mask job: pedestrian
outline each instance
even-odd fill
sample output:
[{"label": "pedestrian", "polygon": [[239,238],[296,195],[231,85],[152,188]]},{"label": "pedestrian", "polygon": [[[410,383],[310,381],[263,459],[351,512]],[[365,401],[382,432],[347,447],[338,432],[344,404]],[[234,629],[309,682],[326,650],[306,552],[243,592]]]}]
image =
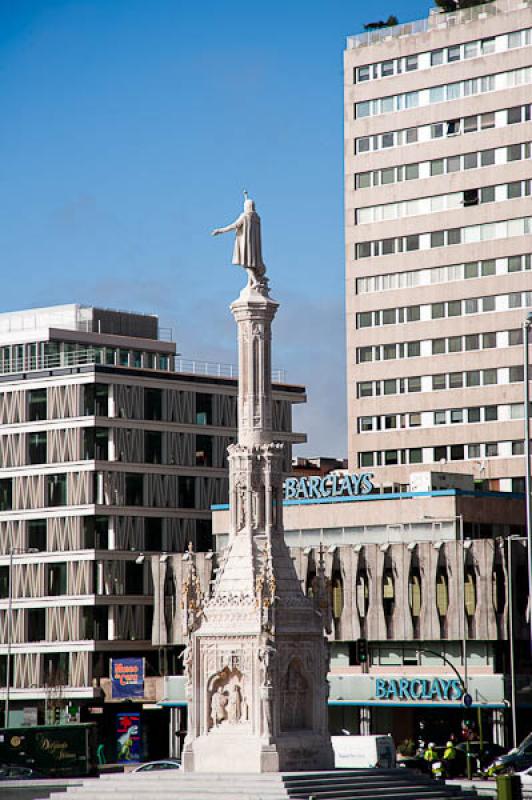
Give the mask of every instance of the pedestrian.
[{"label": "pedestrian", "polygon": [[445,766],[445,771],[449,777],[453,777],[455,773],[456,769],[456,748],[452,736],[447,742],[443,757],[443,761]]},{"label": "pedestrian", "polygon": [[435,742],[429,742],[428,746],[425,750],[423,756],[424,760],[431,764],[436,761],[438,757],[435,748]]}]

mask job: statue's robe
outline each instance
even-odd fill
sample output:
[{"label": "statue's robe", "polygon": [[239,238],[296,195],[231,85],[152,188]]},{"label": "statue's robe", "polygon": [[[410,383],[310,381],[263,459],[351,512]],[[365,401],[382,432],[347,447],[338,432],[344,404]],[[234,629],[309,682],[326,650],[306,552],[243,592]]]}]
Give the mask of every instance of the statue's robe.
[{"label": "statue's robe", "polygon": [[258,214],[254,212],[242,213],[236,222],[236,235],[232,262],[233,264],[261,271],[265,269],[262,258],[260,218]]}]

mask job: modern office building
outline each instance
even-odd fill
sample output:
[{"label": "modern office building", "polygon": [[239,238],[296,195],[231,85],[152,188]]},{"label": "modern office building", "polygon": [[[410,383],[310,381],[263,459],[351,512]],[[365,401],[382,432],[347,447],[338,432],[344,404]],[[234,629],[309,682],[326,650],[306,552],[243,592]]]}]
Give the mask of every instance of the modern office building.
[{"label": "modern office building", "polygon": [[[8,699],[11,725],[26,719],[43,721],[45,708],[65,717],[70,706],[71,716],[102,721],[114,713],[109,685],[110,658],[142,655],[145,659],[145,700],[155,697],[157,682],[166,669],[174,669],[171,651],[163,657],[152,644],[152,578],[147,553],[184,553],[190,541],[195,550],[207,552],[212,546],[210,505],[227,500],[227,447],[236,436],[236,375],[229,368],[182,361],[175,357],[175,343],[164,339],[156,317],[71,305],[0,314],[0,710]],[[291,407],[305,399],[303,387],[274,385],[274,426],[278,440],[286,442],[286,470],[290,467],[291,443],[305,438],[291,432]]]},{"label": "modern office building", "polygon": [[448,14],[434,8],[426,19],[349,37],[345,57],[345,210],[349,457],[351,469],[386,469],[386,478],[393,484],[406,486],[409,471],[445,463],[452,471],[473,473],[476,480],[493,489],[522,490],[524,482],[523,435],[523,366],[522,323],[531,307],[532,212],[531,189],[532,5],[525,0],[499,0]]}]

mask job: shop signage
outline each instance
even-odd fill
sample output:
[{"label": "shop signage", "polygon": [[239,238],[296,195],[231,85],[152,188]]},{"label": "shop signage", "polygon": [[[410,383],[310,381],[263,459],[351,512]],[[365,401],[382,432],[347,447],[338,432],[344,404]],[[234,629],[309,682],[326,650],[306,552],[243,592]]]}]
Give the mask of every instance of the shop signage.
[{"label": "shop signage", "polygon": [[373,491],[374,487],[372,480],[374,474],[365,472],[358,474],[315,476],[296,478],[287,478],[284,482],[284,500],[321,499],[335,497],[351,497],[369,494]]},{"label": "shop signage", "polygon": [[111,659],[111,672],[112,694],[112,698],[121,698],[144,697],[144,658],[133,658]]},{"label": "shop signage", "polygon": [[403,678],[395,679],[375,678],[375,696],[376,700],[404,701],[456,702],[463,697],[463,689],[459,679],[437,678]]}]

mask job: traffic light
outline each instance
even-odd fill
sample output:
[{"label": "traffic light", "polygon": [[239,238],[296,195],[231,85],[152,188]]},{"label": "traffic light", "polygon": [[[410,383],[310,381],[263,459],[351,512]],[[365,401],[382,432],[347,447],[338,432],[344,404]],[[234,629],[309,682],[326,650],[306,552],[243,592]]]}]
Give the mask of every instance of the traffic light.
[{"label": "traffic light", "polygon": [[367,639],[363,638],[359,638],[356,643],[356,660],[357,664],[362,665],[366,664],[369,661],[368,643]]}]

